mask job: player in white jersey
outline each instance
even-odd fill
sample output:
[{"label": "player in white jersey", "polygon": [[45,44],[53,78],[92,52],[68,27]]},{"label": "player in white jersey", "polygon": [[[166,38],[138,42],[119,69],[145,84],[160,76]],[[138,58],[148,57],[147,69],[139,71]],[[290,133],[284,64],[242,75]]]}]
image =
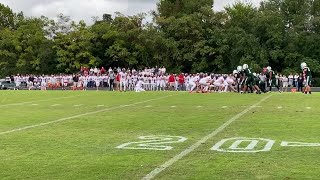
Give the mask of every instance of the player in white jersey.
[{"label": "player in white jersey", "polygon": [[21,86],[22,79],[20,75],[18,73],[18,75],[14,77],[15,87],[16,85],[15,90],[19,90],[20,84]]},{"label": "player in white jersey", "polygon": [[157,75],[156,78],[156,90],[159,91],[160,89],[161,76]]},{"label": "player in white jersey", "polygon": [[225,80],[223,76],[221,76],[218,78],[217,79],[214,83],[215,88],[216,86],[216,91],[222,92],[224,90],[225,86]]},{"label": "player in white jersey", "polygon": [[99,75],[95,75],[94,74],[93,79],[95,83],[96,90],[98,91],[100,86],[100,76]]},{"label": "player in white jersey", "polygon": [[122,91],[126,91],[127,87],[127,72],[126,74],[125,69],[121,69],[123,70],[120,72],[119,71],[120,79],[120,85],[119,83],[120,87],[120,93]]},{"label": "player in white jersey", "polygon": [[208,92],[210,85],[212,81],[212,80],[211,76],[205,76],[207,77],[203,77],[203,78],[199,80],[199,84],[202,86],[203,90],[203,92]]},{"label": "player in white jersey", "polygon": [[234,87],[236,83],[234,77],[233,79],[233,75],[229,75],[226,79],[226,81],[225,81],[227,85],[227,88],[226,86],[225,91],[228,91],[229,90],[233,92],[236,92],[236,89]]},{"label": "player in white jersey", "polygon": [[156,91],[157,89],[157,80],[156,76],[152,76],[151,81],[151,89],[152,91]]},{"label": "player in white jersey", "polygon": [[191,93],[196,89],[199,84],[199,79],[201,78],[197,75],[194,75],[194,76],[190,78],[189,82],[189,86],[191,86],[191,88],[189,92]]},{"label": "player in white jersey", "polygon": [[44,76],[40,77],[41,81],[41,90],[45,90],[43,91],[47,90],[47,86],[46,77],[43,75]]},{"label": "player in white jersey", "polygon": [[185,83],[186,91],[189,91],[190,89],[189,81],[190,79],[190,75],[186,74],[185,77]]},{"label": "player in white jersey", "polygon": [[69,79],[70,78],[66,75],[65,74],[62,78],[63,83],[63,87],[61,88],[66,89],[68,87]]},{"label": "player in white jersey", "polygon": [[135,72],[133,76],[132,75],[133,83],[134,87],[137,83],[138,81],[138,76]]},{"label": "player in white jersey", "polygon": [[140,80],[140,77],[137,83],[135,88],[135,92],[143,92],[146,90],[143,89],[143,85],[144,83],[142,77]]},{"label": "player in white jersey", "polygon": [[160,78],[160,90],[163,90],[164,92],[166,85],[166,77],[163,75],[161,75]]},{"label": "player in white jersey", "polygon": [[131,91],[133,90],[134,86],[133,82],[133,78],[132,74],[130,74],[127,76],[128,84],[128,90]]}]

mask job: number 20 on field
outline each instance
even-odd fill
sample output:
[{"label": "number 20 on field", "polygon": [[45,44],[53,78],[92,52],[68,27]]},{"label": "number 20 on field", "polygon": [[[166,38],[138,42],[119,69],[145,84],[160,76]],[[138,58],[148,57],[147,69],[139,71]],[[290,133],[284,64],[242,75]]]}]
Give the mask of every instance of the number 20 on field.
[{"label": "number 20 on field", "polygon": [[[220,152],[241,153],[253,153],[270,151],[274,145],[275,141],[273,140],[261,138],[254,138],[237,137],[233,138],[223,139],[214,145],[211,149],[212,150]],[[132,142],[125,143],[115,148],[122,149],[148,150],[170,150],[174,148],[168,145],[185,142],[187,138],[180,136],[139,136],[140,141]],[[314,143],[292,142],[282,141],[280,146],[285,147],[320,147],[320,143]]]}]

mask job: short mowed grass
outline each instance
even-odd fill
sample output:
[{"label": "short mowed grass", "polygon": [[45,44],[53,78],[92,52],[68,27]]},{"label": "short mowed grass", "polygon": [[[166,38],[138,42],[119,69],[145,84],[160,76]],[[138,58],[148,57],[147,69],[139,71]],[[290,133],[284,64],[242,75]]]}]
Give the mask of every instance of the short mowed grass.
[{"label": "short mowed grass", "polygon": [[[319,106],[320,94],[305,95],[300,93],[294,94],[280,94],[276,93],[260,95],[250,94],[194,94],[175,92],[164,92],[128,93],[96,91],[0,91],[0,179],[132,179],[140,179],[204,137],[244,110],[258,102],[265,97],[270,96],[267,100],[255,107],[228,126],[224,130],[156,176],[155,179],[319,179],[320,169],[320,147],[284,147],[280,146],[281,141],[295,142],[320,143],[320,111]],[[235,137],[258,138],[270,139],[275,141],[271,150],[266,152],[250,153],[232,153],[209,150],[220,140]],[[140,141],[139,136],[158,136],[162,135],[179,136],[188,138],[185,142],[166,144],[174,149],[165,151],[132,149],[119,149],[115,147],[125,143]]]}]

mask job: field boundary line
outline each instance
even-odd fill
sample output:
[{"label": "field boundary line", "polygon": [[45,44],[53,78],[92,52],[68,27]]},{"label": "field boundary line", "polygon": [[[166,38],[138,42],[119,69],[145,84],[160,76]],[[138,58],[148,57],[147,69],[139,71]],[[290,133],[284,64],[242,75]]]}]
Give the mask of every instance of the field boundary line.
[{"label": "field boundary line", "polygon": [[178,161],[195,150],[199,147],[204,143],[208,141],[211,137],[212,138],[222,131],[232,123],[254,108],[262,103],[271,97],[273,95],[268,95],[270,96],[265,97],[261,100],[255,104],[249,107],[236,115],[230,119],[222,125],[209,134],[198,141],[175,156],[164,163],[163,164],[152,171],[144,177],[143,176],[142,180],[150,180],[154,178],[160,173],[171,166]]},{"label": "field boundary line", "polygon": [[170,95],[152,99],[147,100],[134,103],[126,105],[120,105],[115,107],[99,110],[85,113],[77,115],[64,118],[62,118],[52,121],[46,122],[28,126],[23,127],[14,129],[8,131],[2,132],[0,132],[0,135],[3,135],[12,133],[25,130],[39,127],[52,124],[61,122],[77,118],[90,115],[99,113],[123,108],[128,107],[134,106],[136,105],[145,103],[158,100],[163,99],[177,95],[177,94],[173,95]]},{"label": "field boundary line", "polygon": [[39,100],[29,101],[19,103],[15,103],[0,105],[0,109],[2,107],[12,106],[16,106],[28,104],[39,102],[41,102],[53,100],[65,99],[70,98],[82,96],[83,95],[77,95],[75,96],[68,96],[56,98],[52,98]]}]

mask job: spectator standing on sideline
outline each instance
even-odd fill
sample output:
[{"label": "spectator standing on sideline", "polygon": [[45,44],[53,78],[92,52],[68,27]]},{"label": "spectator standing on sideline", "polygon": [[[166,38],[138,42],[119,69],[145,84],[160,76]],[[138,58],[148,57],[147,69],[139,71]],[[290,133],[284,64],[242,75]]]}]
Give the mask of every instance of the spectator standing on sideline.
[{"label": "spectator standing on sideline", "polygon": [[113,71],[111,70],[109,74],[109,81],[110,91],[114,91],[114,85],[115,75]]},{"label": "spectator standing on sideline", "polygon": [[173,91],[174,90],[175,82],[175,77],[172,73],[169,77],[168,84],[169,82],[169,90]]},{"label": "spectator standing on sideline", "polygon": [[294,77],[294,87],[298,87],[298,83],[299,75],[297,72]]},{"label": "spectator standing on sideline", "polygon": [[77,74],[73,76],[73,90],[77,90],[79,81],[79,77]]},{"label": "spectator standing on sideline", "polygon": [[288,85],[289,87],[293,87],[293,85],[294,77],[292,73],[288,76]]},{"label": "spectator standing on sideline", "polygon": [[106,73],[106,71],[104,67],[103,66],[100,70],[100,75],[102,75]]},{"label": "spectator standing on sideline", "polygon": [[120,75],[118,71],[116,74],[115,86],[116,84],[116,91],[120,90],[119,89],[120,81]]},{"label": "spectator standing on sideline", "polygon": [[183,91],[184,90],[185,78],[184,74],[183,73],[179,75],[178,80],[178,89],[179,91]]},{"label": "spectator standing on sideline", "polygon": [[298,93],[300,90],[303,94],[304,93],[303,90],[303,82],[304,80],[301,72],[300,75],[297,82],[298,82],[297,85]]},{"label": "spectator standing on sideline", "polygon": [[284,74],[282,77],[282,90],[283,92],[287,92],[288,91],[289,81],[288,76],[287,78]]}]

